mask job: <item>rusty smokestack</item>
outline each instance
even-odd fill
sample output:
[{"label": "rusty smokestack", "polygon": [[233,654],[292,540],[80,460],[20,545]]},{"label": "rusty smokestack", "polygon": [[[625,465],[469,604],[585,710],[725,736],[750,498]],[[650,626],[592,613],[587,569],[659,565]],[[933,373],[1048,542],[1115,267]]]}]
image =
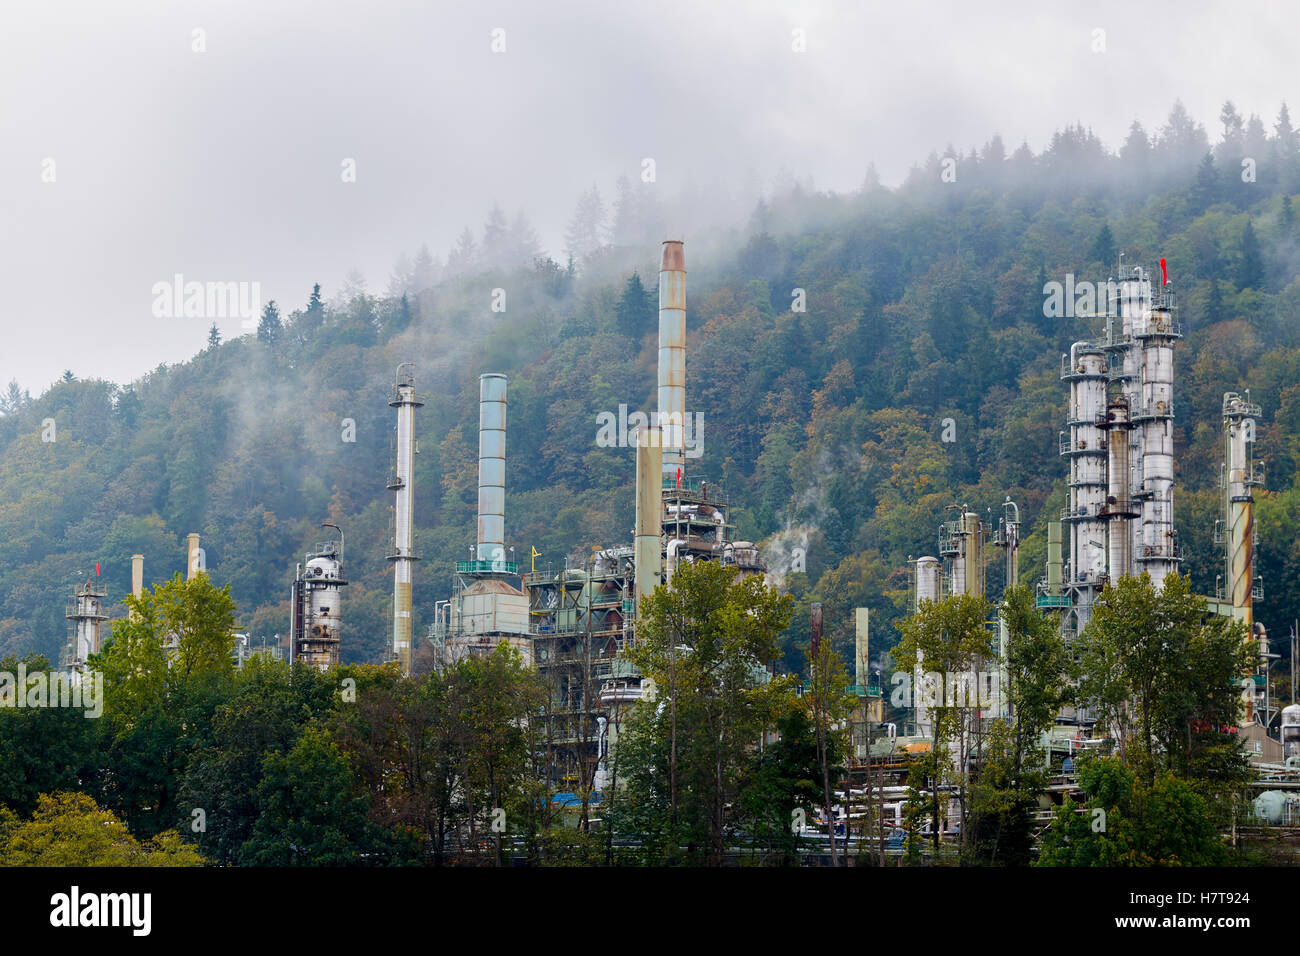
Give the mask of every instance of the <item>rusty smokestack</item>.
[{"label": "rusty smokestack", "polygon": [[188,533],[187,538],[187,547],[186,551],[187,559],[186,565],[187,569],[186,580],[190,581],[205,570],[204,562],[202,556],[202,551],[199,544],[200,538],[199,533]]},{"label": "rusty smokestack", "polygon": [[662,427],[664,447],[662,469],[664,475],[676,479],[679,470],[684,471],[686,297],[686,275],[682,240],[664,241],[659,282],[658,424]]},{"label": "rusty smokestack", "polygon": [[662,567],[662,506],[661,485],[663,452],[661,444],[662,431],[659,426],[653,425],[636,430],[636,500],[634,546],[635,576],[634,582],[636,611],[639,615],[642,598],[653,591],[660,582]]}]

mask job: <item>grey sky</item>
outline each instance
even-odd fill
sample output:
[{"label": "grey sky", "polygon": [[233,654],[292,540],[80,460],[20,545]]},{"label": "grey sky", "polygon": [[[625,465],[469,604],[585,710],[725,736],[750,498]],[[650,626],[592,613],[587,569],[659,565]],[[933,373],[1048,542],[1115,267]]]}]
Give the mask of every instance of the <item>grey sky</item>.
[{"label": "grey sky", "polygon": [[[0,7],[0,307],[4,331],[0,385],[14,377],[37,394],[64,370],[124,382],[161,363],[185,360],[205,343],[209,319],[155,318],[151,286],[180,272],[189,281],[260,281],[262,299],[277,299],[285,312],[302,304],[315,280],[331,295],[354,266],[381,292],[396,256],[426,242],[441,257],[467,223],[478,233],[489,205],[524,209],[557,259],[577,195],[595,182],[608,202],[619,174],[636,177],[642,157],[655,158],[659,187],[672,194],[687,185],[735,188],[747,175],[768,183],[782,166],[828,190],[853,190],[873,159],[887,185],[899,182],[913,162],[950,143],[965,151],[1000,131],[1011,150],[1023,139],[1039,150],[1057,127],[1080,120],[1116,148],[1134,118],[1158,128],[1177,96],[1217,139],[1219,105],[1230,98],[1244,116],[1258,111],[1270,129],[1293,76],[1300,9],[1288,3],[932,3],[537,0],[509,3],[454,3],[225,0],[206,2],[8,2]],[[505,29],[506,53],[491,53],[491,30]],[[343,159],[356,159],[357,182],[341,182]],[[792,51],[793,29],[806,29],[807,53]],[[206,30],[206,53],[191,52],[194,28]],[[1096,27],[1106,30],[1104,54],[1090,49]],[[45,159],[54,159],[56,182],[41,182]],[[220,322],[227,336],[240,334],[237,318]]]}]

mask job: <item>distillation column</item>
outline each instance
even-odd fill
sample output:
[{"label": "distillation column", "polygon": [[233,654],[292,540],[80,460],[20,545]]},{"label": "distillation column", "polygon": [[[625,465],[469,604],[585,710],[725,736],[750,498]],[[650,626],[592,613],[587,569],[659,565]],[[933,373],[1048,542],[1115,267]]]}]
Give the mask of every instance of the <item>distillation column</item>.
[{"label": "distillation column", "polygon": [[394,565],[393,653],[403,674],[409,674],[411,665],[412,597],[413,563],[418,559],[414,548],[413,505],[412,490],[415,447],[414,430],[414,409],[424,404],[415,399],[412,364],[404,363],[398,366],[395,381],[395,397],[388,405],[397,409],[397,431],[395,471],[387,487],[395,492],[395,526],[394,549],[388,558]]},{"label": "distillation column", "polygon": [[1254,546],[1253,489],[1261,484],[1255,469],[1253,450],[1256,424],[1262,413],[1260,406],[1249,402],[1249,398],[1230,392],[1223,396],[1223,423],[1225,438],[1224,506],[1225,511],[1226,581],[1234,619],[1243,621],[1249,629],[1253,624],[1253,600],[1256,592],[1253,566]]},{"label": "distillation column", "polygon": [[[1007,593],[1019,583],[1019,548],[1020,518],[1017,504],[1008,495],[1003,504],[1003,514],[995,543],[1004,549],[1004,601]],[[997,705],[991,715],[1004,717],[1010,714],[1006,663],[1010,638],[1005,612],[1000,612],[998,618],[998,630]]]},{"label": "distillation column", "polygon": [[505,374],[489,373],[480,376],[478,490],[478,528],[476,554],[477,560],[491,562],[494,570],[505,570],[504,519],[505,477],[506,409],[507,380]]},{"label": "distillation column", "polygon": [[984,531],[979,515],[974,512],[964,512],[961,521],[961,536],[962,562],[964,573],[964,594],[984,598],[985,592],[983,557],[983,539]]},{"label": "distillation column", "polygon": [[1110,403],[1106,417],[1106,428],[1108,435],[1108,483],[1105,513],[1108,520],[1108,580],[1112,583],[1133,574],[1132,553],[1132,519],[1138,516],[1131,502],[1130,437],[1129,404],[1122,396]]},{"label": "distillation column", "polygon": [[[1154,585],[1159,588],[1168,574],[1177,573],[1180,557],[1173,521],[1173,343],[1182,334],[1173,320],[1173,293],[1162,292],[1144,314],[1135,318],[1133,325],[1134,352],[1140,347],[1140,376],[1132,385],[1131,410],[1140,456],[1137,477],[1141,484],[1134,496],[1139,501],[1140,515],[1134,554],[1137,568],[1148,572]],[[1137,270],[1139,281],[1149,286],[1149,282]]]},{"label": "distillation column", "polygon": [[683,242],[676,240],[664,241],[659,285],[658,423],[663,429],[663,475],[674,480],[685,474],[684,438],[685,406],[686,272],[684,262]]},{"label": "distillation column", "polygon": [[1077,626],[1080,631],[1088,619],[1105,571],[1106,560],[1104,507],[1107,489],[1107,450],[1104,431],[1107,385],[1107,363],[1103,349],[1086,342],[1075,342],[1064,365],[1061,376],[1069,383],[1069,407],[1061,451],[1069,460],[1069,504],[1060,517],[1069,527],[1069,570],[1066,584],[1073,597]]},{"label": "distillation column", "polygon": [[103,608],[107,592],[102,586],[88,578],[85,584],[74,587],[73,599],[64,616],[73,623],[73,631],[67,655],[66,666],[72,675],[71,682],[74,686],[80,685],[89,656],[100,651],[100,622],[109,619]]}]

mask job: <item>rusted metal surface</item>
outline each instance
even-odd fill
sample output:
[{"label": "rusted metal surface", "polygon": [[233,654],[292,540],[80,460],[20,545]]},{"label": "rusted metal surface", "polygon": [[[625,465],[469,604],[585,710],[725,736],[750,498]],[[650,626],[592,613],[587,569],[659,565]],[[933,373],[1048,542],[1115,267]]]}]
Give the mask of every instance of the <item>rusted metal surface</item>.
[{"label": "rusted metal surface", "polygon": [[676,476],[679,469],[684,473],[686,462],[684,452],[685,398],[686,275],[682,242],[668,241],[663,244],[663,255],[660,274],[659,298],[658,411],[657,423],[663,427],[663,473]]}]

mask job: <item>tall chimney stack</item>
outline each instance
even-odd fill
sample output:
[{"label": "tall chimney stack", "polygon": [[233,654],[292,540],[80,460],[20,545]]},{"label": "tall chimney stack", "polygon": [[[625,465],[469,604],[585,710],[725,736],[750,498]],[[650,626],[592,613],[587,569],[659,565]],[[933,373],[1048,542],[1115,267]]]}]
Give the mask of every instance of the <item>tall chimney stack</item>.
[{"label": "tall chimney stack", "polygon": [[869,608],[855,608],[855,682],[859,688],[867,687],[869,671]]},{"label": "tall chimney stack", "polygon": [[199,560],[198,556],[200,535],[192,532],[187,535],[187,569],[186,580],[191,581],[204,569],[199,566]]},{"label": "tall chimney stack", "polygon": [[640,613],[642,598],[653,591],[660,582],[662,567],[662,512],[661,479],[663,468],[662,429],[656,425],[637,429],[635,438],[636,448],[636,486],[634,546],[635,575],[634,590],[636,613]]},{"label": "tall chimney stack", "polygon": [[680,468],[684,475],[685,466],[684,441],[685,404],[686,274],[682,240],[664,241],[660,274],[659,293],[658,423],[663,429],[663,474],[675,479]]},{"label": "tall chimney stack", "polygon": [[413,507],[412,487],[415,446],[414,431],[414,409],[424,404],[415,399],[413,371],[402,372],[403,368],[414,369],[412,363],[401,363],[395,372],[395,397],[388,405],[397,409],[397,437],[395,471],[387,487],[395,492],[395,525],[394,552],[387,557],[394,562],[394,599],[393,652],[403,675],[410,675],[411,657],[413,564],[418,558],[414,552]]},{"label": "tall chimney stack", "polygon": [[492,562],[492,570],[504,570],[505,555],[504,534],[504,513],[507,377],[499,372],[480,375],[478,494],[478,524],[476,558],[480,561]]},{"label": "tall chimney stack", "polygon": [[132,555],[132,563],[131,594],[137,598],[141,597],[143,592],[143,564],[144,558],[143,554],[137,553]]}]

